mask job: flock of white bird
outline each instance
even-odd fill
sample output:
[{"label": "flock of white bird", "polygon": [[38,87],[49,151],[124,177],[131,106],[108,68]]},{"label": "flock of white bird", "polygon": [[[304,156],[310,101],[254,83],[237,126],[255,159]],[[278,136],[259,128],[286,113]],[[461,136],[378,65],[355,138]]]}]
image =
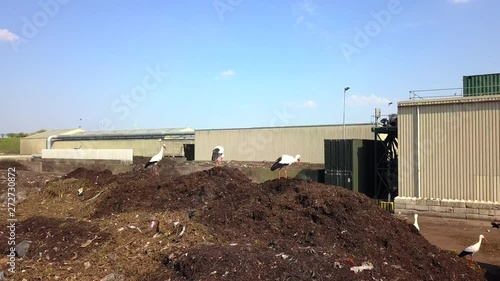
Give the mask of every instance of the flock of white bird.
[{"label": "flock of white bird", "polygon": [[[288,178],[286,167],[297,162],[300,166],[300,159],[301,157],[298,153],[295,157],[290,155],[285,154],[276,159],[270,169],[272,171],[278,170],[278,179],[282,178],[281,177],[281,169],[284,168],[285,174],[285,178]],[[472,245],[465,248],[458,256],[461,257],[468,256],[470,261],[473,262],[473,255],[479,251],[481,246],[482,240],[489,241],[481,234],[478,242]],[[145,168],[152,166],[152,173],[158,175],[157,163],[162,160],[166,147],[163,143],[161,149],[159,153],[155,155],[146,163]],[[224,147],[218,145],[213,149],[211,159],[217,166],[221,166],[224,158]],[[420,227],[418,223],[418,214],[414,214],[414,226],[420,233]]]},{"label": "flock of white bird", "polygon": [[[297,162],[300,166],[301,156],[298,154],[294,157],[290,155],[284,154],[278,158],[269,169],[272,171],[278,170],[278,179],[282,178],[281,177],[281,169],[284,168],[285,173],[285,177],[288,178],[288,173],[286,167]],[[164,155],[164,149],[166,149],[165,143],[164,145],[163,143],[160,152],[152,157],[145,165],[145,168],[152,166],[151,170],[154,175],[159,175],[157,165],[162,159]],[[212,162],[216,162],[216,166],[221,166],[224,158],[224,147],[219,145],[213,149],[211,158]]]}]

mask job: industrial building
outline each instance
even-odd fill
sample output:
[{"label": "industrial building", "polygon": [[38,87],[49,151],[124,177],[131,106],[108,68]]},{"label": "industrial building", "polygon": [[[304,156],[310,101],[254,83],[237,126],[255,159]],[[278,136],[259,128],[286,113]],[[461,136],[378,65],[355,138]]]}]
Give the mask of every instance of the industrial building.
[{"label": "industrial building", "polygon": [[52,135],[66,135],[83,134],[85,131],[81,129],[63,129],[59,130],[49,130],[44,132],[31,135],[20,139],[20,155],[37,155],[41,154],[42,149],[46,149],[46,143],[48,138]]},{"label": "industrial building", "polygon": [[500,219],[500,74],[463,76],[462,95],[427,99],[414,94],[409,100],[398,102],[398,113],[382,119],[376,109],[375,123],[337,125],[272,127],[194,130],[189,128],[98,132],[85,132],[81,130],[65,130],[44,132],[21,139],[21,154],[40,154],[43,149],[133,149],[134,156],[150,156],[156,154],[159,148],[158,137],[168,143],[165,156],[185,157],[189,160],[210,161],[213,147],[220,145],[225,147],[225,161],[273,161],[283,154],[300,154],[303,162],[325,165],[324,176],[326,183],[337,185],[363,193],[373,198],[392,202],[395,212],[410,214],[417,213],[438,216],[479,219]]},{"label": "industrial building", "polygon": [[83,150],[96,149],[133,149],[133,156],[140,156],[149,157],[156,154],[160,149],[159,138],[163,142],[168,144],[165,153],[165,157],[185,157],[191,160],[194,160],[194,130],[190,128],[171,128],[169,129],[120,130],[112,131],[90,131],[86,132],[80,129],[70,130],[59,130],[49,131],[29,136],[25,138],[21,139],[21,154],[42,154],[42,149],[79,149]]},{"label": "industrial building", "polygon": [[463,218],[472,218],[483,219],[500,218],[500,95],[485,95],[468,97],[398,102],[398,137],[400,148],[398,171],[399,190],[395,203],[396,212],[407,213],[423,212],[429,215]]},{"label": "industrial building", "polygon": [[[293,155],[300,154],[302,162],[317,163],[321,164],[325,162],[324,139],[344,139],[344,125],[325,125],[323,126],[298,126],[276,127],[252,128],[224,129],[196,130],[195,135],[195,160],[200,161],[205,161],[210,160],[213,148],[218,145],[225,147],[225,160],[229,161],[233,160],[240,161],[274,161],[283,154],[288,154]],[[345,139],[367,139],[371,140],[375,137],[371,131],[373,124],[345,124]]]}]

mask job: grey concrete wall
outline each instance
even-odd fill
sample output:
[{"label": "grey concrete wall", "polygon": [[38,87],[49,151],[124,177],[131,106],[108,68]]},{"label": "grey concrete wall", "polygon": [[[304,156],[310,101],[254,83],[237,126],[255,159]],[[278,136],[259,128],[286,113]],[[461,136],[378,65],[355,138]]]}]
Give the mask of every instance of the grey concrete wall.
[{"label": "grey concrete wall", "polygon": [[133,149],[49,149],[42,149],[42,159],[70,159],[93,160],[115,160],[124,161],[129,163],[133,162]]},{"label": "grey concrete wall", "polygon": [[426,216],[442,217],[467,219],[488,220],[500,220],[500,203],[483,202],[459,200],[422,199],[406,197],[396,197],[394,202],[395,204],[395,214],[403,214],[410,215],[415,213]]},{"label": "grey concrete wall", "polygon": [[[191,139],[169,140],[169,139],[159,142],[158,139],[126,139],[122,140],[95,140],[73,141],[57,141],[53,143],[52,149],[133,149],[134,156],[151,157],[159,152],[161,148],[161,143],[165,144],[167,148],[165,152],[165,156],[178,157],[184,157],[184,144],[194,144],[195,141]],[[20,142],[20,153],[24,155],[41,154],[42,150],[46,148],[46,139],[27,139],[23,138]]]}]

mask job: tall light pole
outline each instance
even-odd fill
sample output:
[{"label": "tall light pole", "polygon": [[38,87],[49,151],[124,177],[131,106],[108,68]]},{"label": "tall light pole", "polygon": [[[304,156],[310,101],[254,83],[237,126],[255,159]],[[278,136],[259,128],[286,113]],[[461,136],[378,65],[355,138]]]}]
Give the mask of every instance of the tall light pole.
[{"label": "tall light pole", "polygon": [[343,137],[344,141],[346,139],[345,132],[345,106],[346,96],[346,92],[351,88],[349,87],[345,87],[344,90],[344,95],[343,112]]}]

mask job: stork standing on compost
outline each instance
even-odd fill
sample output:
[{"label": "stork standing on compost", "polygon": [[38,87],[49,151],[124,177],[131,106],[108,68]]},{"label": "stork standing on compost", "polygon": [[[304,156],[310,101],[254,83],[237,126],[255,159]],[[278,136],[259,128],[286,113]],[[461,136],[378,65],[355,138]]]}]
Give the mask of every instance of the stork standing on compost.
[{"label": "stork standing on compost", "polygon": [[420,230],[417,219],[418,218],[418,214],[415,213],[414,216],[414,224],[413,224],[418,231],[420,232]]},{"label": "stork standing on compost", "polygon": [[280,179],[281,174],[281,169],[284,168],[285,170],[285,177],[288,178],[288,175],[286,167],[296,162],[300,165],[300,160],[301,156],[298,154],[294,157],[290,155],[284,154],[276,160],[274,164],[272,165],[270,169],[272,171],[276,171],[274,170],[279,169],[278,174],[278,179]]},{"label": "stork standing on compost", "polygon": [[153,174],[159,175],[157,168],[157,166],[158,162],[162,160],[164,152],[164,149],[166,149],[166,145],[164,144],[163,143],[160,152],[152,157],[149,161],[149,162],[146,163],[145,168],[148,168],[149,166],[153,166],[151,170]]},{"label": "stork standing on compost", "polygon": [[479,237],[479,241],[473,245],[469,246],[462,251],[458,256],[461,257],[468,256],[471,258],[469,259],[472,263],[473,259],[473,255],[479,251],[481,244],[481,243],[483,239],[488,242],[488,240],[481,234]]},{"label": "stork standing on compost", "polygon": [[221,146],[216,146],[213,150],[211,160],[213,161],[217,161],[217,164],[215,165],[219,166],[222,165],[222,161],[224,157],[224,148]]}]

